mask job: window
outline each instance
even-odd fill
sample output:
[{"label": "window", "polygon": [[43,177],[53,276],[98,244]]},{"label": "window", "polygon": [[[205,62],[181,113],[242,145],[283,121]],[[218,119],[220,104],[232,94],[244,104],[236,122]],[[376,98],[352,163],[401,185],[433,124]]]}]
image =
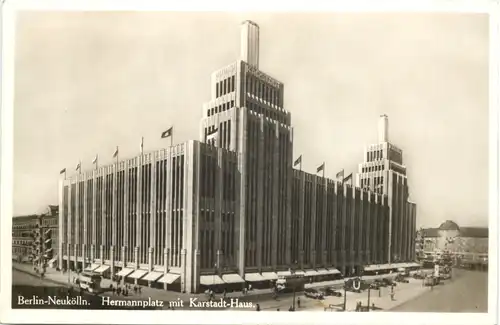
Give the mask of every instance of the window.
[{"label": "window", "polygon": [[235,90],[235,78],[234,74],[231,78],[231,87],[232,85],[231,91],[234,92]]}]

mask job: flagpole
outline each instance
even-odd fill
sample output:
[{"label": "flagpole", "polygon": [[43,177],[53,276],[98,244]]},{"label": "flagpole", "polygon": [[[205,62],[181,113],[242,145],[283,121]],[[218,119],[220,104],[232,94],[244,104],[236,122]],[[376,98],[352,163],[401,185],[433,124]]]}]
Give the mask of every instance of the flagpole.
[{"label": "flagpole", "polygon": [[173,145],[173,129],[172,127],[171,136],[170,134],[171,142],[171,148]]},{"label": "flagpole", "polygon": [[302,170],[302,155],[300,158],[300,173]]},{"label": "flagpole", "polygon": [[325,175],[326,162],[323,163],[323,168],[322,173],[323,171],[322,175],[323,173],[323,177],[324,179]]},{"label": "flagpole", "polygon": [[79,168],[79,174],[81,174],[81,169],[82,169],[81,165],[81,161],[80,159]]}]

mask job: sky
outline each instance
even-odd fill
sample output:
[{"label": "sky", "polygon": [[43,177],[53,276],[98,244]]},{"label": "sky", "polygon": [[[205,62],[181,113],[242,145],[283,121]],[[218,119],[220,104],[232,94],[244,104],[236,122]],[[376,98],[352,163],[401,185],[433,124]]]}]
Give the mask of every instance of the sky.
[{"label": "sky", "polygon": [[240,23],[248,18],[260,25],[260,69],[285,84],[285,108],[291,112],[294,129],[294,158],[303,155],[303,170],[313,172],[322,162],[326,162],[326,176],[334,178],[338,171],[355,172],[362,161],[364,147],[377,141],[378,118],[382,114],[389,115],[389,140],[403,150],[403,159],[408,171],[411,200],[417,203],[417,226],[434,227],[449,219],[463,226],[488,226],[488,18],[486,14],[442,13],[251,13],[139,12],[23,12],[18,16],[15,45],[14,160],[14,215],[40,213],[49,204],[57,204],[59,171],[66,167],[70,176],[81,159],[83,169],[91,169],[94,156],[98,153],[100,165],[111,163],[115,147],[119,145],[120,159],[138,155],[141,137],[147,152],[167,146],[171,142],[160,139],[160,133],[173,124],[175,143],[199,138],[202,104],[210,99],[210,73],[239,59]]}]

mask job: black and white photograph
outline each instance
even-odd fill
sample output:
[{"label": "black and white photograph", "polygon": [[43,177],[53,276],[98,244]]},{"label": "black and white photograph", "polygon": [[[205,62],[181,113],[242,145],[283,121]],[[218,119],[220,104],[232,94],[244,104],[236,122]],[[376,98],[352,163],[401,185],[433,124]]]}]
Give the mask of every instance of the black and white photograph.
[{"label": "black and white photograph", "polygon": [[[491,89],[491,14],[485,11],[223,11],[123,10],[25,10],[14,11],[12,53],[12,82],[11,197],[2,219],[3,261],[2,286],[9,313],[51,310],[96,311],[130,310],[160,313],[161,322],[183,322],[170,316],[194,310],[210,313],[241,313],[249,324],[255,316],[270,320],[321,319],[333,322],[367,312],[383,317],[432,313],[497,318],[497,220],[498,190],[490,185],[498,173],[498,150],[492,153],[490,143],[498,143]],[[58,322],[78,322],[68,314]],[[126,315],[106,322],[128,322]],[[203,314],[196,314],[201,323],[209,320]],[[27,318],[27,322],[51,320]]]}]

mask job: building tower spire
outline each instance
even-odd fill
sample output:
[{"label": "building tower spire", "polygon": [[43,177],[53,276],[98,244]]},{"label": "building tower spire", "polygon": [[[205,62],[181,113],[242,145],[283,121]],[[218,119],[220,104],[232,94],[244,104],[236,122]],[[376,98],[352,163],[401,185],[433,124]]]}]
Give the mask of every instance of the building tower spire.
[{"label": "building tower spire", "polygon": [[379,125],[379,143],[384,143],[389,141],[388,132],[389,123],[388,120],[388,116],[385,114],[384,114],[380,116]]},{"label": "building tower spire", "polygon": [[255,67],[258,68],[259,64],[259,26],[255,23],[249,20],[247,20],[242,23],[241,28],[241,60],[242,60]]}]

